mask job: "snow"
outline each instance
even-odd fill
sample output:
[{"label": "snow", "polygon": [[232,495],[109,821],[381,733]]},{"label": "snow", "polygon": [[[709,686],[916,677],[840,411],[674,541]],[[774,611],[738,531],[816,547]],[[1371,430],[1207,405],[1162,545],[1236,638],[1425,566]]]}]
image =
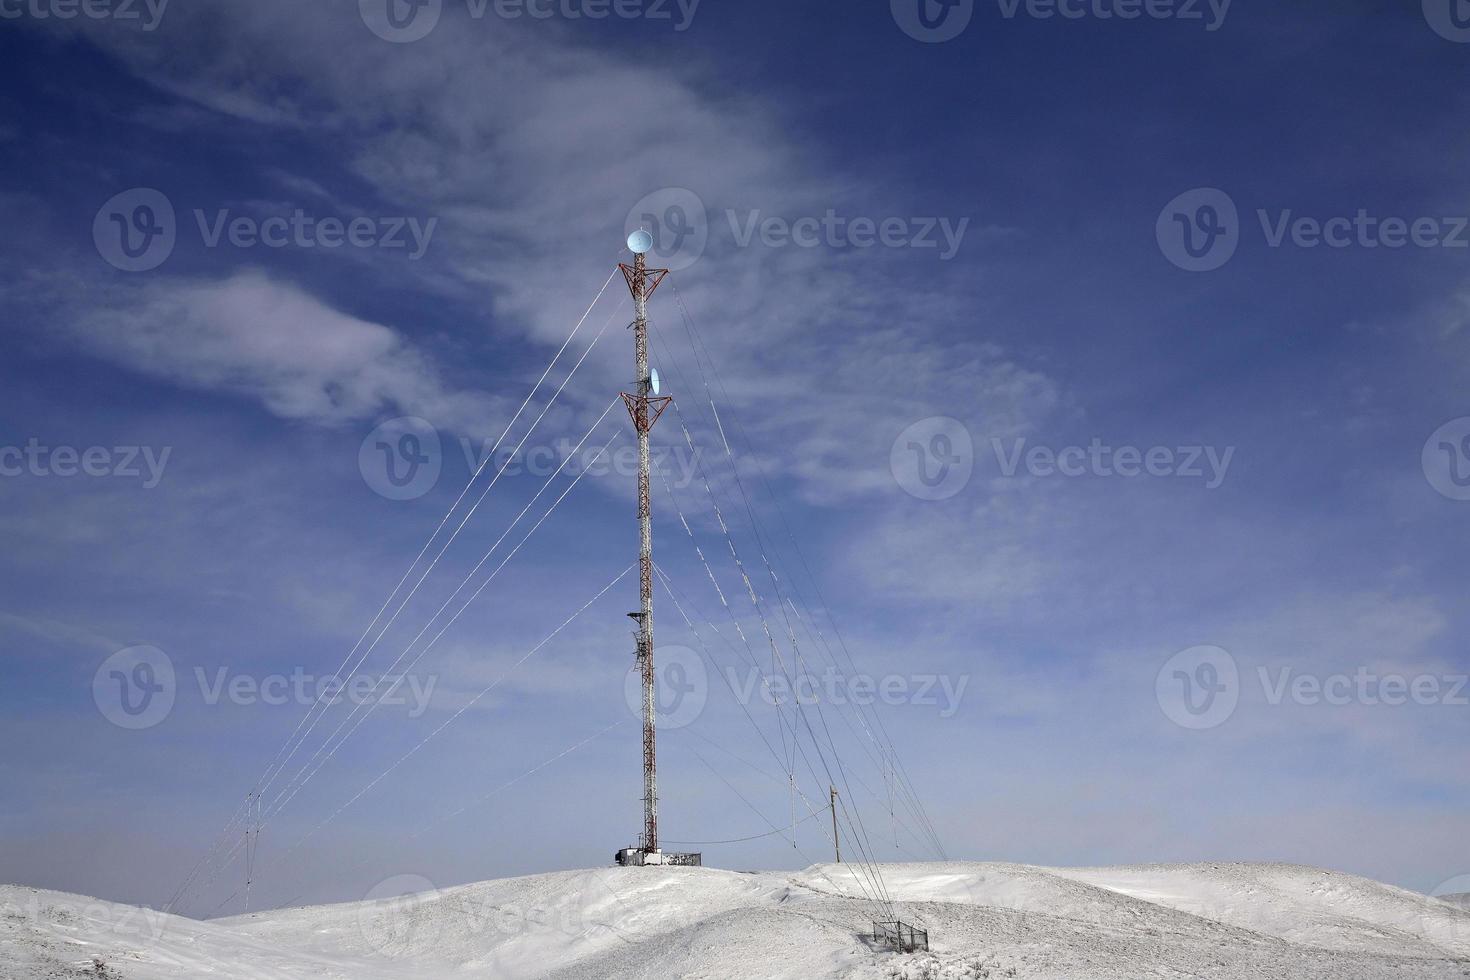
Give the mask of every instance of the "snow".
[{"label": "snow", "polygon": [[742,873],[708,868],[610,868],[510,878],[400,897],[401,887],[422,879],[389,882],[375,901],[275,911],[203,922],[81,897],[14,886],[0,886],[0,979],[104,977],[120,980],[304,980],[388,980],[392,978],[648,978],[1043,978],[1053,980],[1192,978],[1353,980],[1470,978],[1470,910],[1462,896],[1436,899],[1350,875],[1280,864],[1210,864],[1058,869],[1013,864],[952,862],[883,865],[883,884],[903,917],[930,929],[932,952],[900,956],[867,942],[874,907],[862,898],[864,880],[852,865],[817,865],[799,872]]}]

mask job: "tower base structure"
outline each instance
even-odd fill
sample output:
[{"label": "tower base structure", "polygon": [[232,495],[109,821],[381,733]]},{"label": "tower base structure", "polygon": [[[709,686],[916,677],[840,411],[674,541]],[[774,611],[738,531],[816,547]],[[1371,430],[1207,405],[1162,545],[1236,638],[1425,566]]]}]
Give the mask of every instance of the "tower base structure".
[{"label": "tower base structure", "polygon": [[702,866],[702,853],[686,853],[666,852],[629,847],[619,850],[615,855],[615,863],[619,866],[631,866],[635,867],[648,866]]}]

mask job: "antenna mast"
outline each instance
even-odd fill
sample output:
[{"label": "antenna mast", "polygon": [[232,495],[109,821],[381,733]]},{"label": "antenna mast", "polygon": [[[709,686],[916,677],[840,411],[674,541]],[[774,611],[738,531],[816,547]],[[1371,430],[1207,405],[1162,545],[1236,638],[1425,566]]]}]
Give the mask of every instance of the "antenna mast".
[{"label": "antenna mast", "polygon": [[838,795],[835,786],[830,786],[830,802],[833,830],[833,838],[836,855],[836,863],[842,863],[840,844],[840,836],[837,817],[837,799]]},{"label": "antenna mast", "polygon": [[647,301],[668,273],[668,269],[648,269],[645,255],[653,246],[652,234],[641,230],[629,235],[628,246],[634,253],[633,265],[619,264],[633,299],[636,317],[633,323],[636,370],[636,393],[621,393],[637,433],[639,468],[638,496],[640,589],[641,611],[629,615],[638,623],[636,656],[642,679],[644,826],[638,850],[642,864],[663,864],[658,838],[658,808],[656,766],[656,683],[653,634],[653,585],[649,431],[673,399],[659,396],[658,375],[649,368],[647,330]]}]

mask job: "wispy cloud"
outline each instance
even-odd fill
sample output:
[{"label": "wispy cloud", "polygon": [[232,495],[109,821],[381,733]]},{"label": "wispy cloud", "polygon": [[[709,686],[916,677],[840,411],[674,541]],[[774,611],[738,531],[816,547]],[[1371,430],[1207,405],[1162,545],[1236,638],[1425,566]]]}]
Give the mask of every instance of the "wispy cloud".
[{"label": "wispy cloud", "polygon": [[115,360],[139,372],[194,388],[229,391],[255,398],[280,417],[331,424],[368,417],[390,407],[443,420],[449,424],[480,416],[485,400],[447,390],[427,358],[393,329],[336,311],[298,286],[247,270],[218,281],[159,278],[108,291],[103,305],[78,311],[73,327],[77,340],[90,351]]},{"label": "wispy cloud", "polygon": [[[694,313],[739,406],[777,397],[782,411],[759,414],[761,432],[796,446],[779,464],[815,496],[828,500],[877,488],[888,447],[853,440],[916,409],[904,391],[922,391],[929,406],[1005,415],[1019,425],[1057,399],[1052,382],[992,345],[957,346],[923,325],[955,319],[966,312],[965,299],[910,288],[914,260],[888,251],[739,247],[727,227],[726,209],[796,217],[839,211],[899,215],[915,207],[885,189],[836,170],[757,103],[709,96],[684,73],[626,61],[573,45],[556,33],[496,21],[445,25],[419,44],[385,45],[342,9],[264,5],[195,7],[165,26],[177,36],[215,37],[225,49],[195,56],[96,31],[96,42],[114,48],[145,79],[178,96],[253,124],[326,133],[350,170],[385,203],[440,218],[443,227],[430,260],[411,270],[422,289],[473,299],[497,325],[543,341],[558,341],[585,305],[599,273],[615,259],[628,210],[643,196],[670,186],[691,186],[706,205],[711,234],[706,262],[676,275],[687,308]],[[665,337],[696,381],[674,298],[665,290],[656,311]],[[645,92],[657,111],[630,111],[608,93]],[[835,368],[818,391],[808,368],[817,362]]]}]

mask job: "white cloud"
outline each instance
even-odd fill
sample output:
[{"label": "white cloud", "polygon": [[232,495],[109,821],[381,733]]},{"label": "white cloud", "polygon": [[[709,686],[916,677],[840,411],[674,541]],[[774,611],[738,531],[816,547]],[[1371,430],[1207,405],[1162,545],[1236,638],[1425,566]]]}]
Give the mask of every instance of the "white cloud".
[{"label": "white cloud", "polygon": [[337,311],[298,287],[247,270],[220,281],[153,279],[107,292],[104,304],[79,313],[73,325],[76,337],[87,348],[138,371],[190,387],[231,391],[258,398],[271,412],[284,418],[336,423],[368,417],[388,407],[437,419],[461,421],[474,414],[474,399],[447,391],[426,358],[390,328]]},{"label": "white cloud", "polygon": [[[181,97],[255,125],[329,133],[330,146],[388,207],[441,219],[434,251],[411,270],[421,291],[479,304],[498,330],[517,330],[545,342],[560,342],[617,256],[627,212],[643,195],[668,186],[690,186],[704,198],[715,234],[704,260],[675,278],[730,389],[733,405],[762,437],[797,448],[776,458],[818,500],[881,489],[887,450],[872,434],[912,420],[916,400],[944,414],[1000,413],[1020,420],[1056,401],[1052,383],[984,344],[959,347],[935,339],[977,314],[966,298],[975,287],[966,280],[919,293],[910,282],[915,263],[927,261],[926,275],[940,283],[946,270],[930,255],[868,250],[736,247],[725,225],[725,208],[796,218],[837,210],[849,217],[911,214],[915,206],[892,191],[845,175],[754,100],[705,94],[696,64],[674,69],[630,62],[566,44],[553,25],[467,19],[453,4],[430,37],[407,46],[383,43],[357,21],[355,9],[265,3],[184,8],[165,27],[173,38],[209,38],[214,44],[161,46],[96,30],[94,40],[119,52],[140,76]],[[669,286],[653,310],[669,345],[690,357]],[[601,383],[568,391],[586,407],[625,380],[627,368],[618,360],[601,365]],[[820,387],[810,382],[817,366],[825,373]],[[682,391],[686,406],[701,393]]]}]

